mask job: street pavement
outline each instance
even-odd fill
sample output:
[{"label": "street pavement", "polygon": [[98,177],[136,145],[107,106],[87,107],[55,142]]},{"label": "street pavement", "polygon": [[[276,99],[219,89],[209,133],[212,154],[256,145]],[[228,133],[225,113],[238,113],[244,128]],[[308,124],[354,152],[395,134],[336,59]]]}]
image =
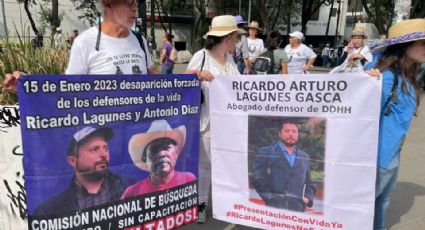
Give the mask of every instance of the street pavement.
[{"label": "street pavement", "polygon": [[[419,107],[418,111],[418,115],[413,121],[402,150],[400,171],[398,181],[395,189],[393,193],[387,220],[387,229],[392,230],[418,230],[425,229],[425,94],[422,94],[422,102]],[[207,224],[190,224],[180,229],[187,230],[196,230],[200,229],[205,230],[228,230],[233,229],[242,230],[255,229],[238,225],[236,227],[225,222],[214,219],[211,214],[211,207],[209,207],[209,218]],[[187,64],[176,64],[174,73],[183,73],[186,68]],[[330,70],[317,67],[312,72],[326,72]]]}]

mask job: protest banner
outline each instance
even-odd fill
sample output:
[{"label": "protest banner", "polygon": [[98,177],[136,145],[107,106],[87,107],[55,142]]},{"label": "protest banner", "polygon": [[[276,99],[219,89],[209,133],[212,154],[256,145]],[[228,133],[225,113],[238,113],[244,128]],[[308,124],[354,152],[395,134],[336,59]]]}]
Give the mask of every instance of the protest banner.
[{"label": "protest banner", "polygon": [[199,137],[199,116],[200,90],[199,83],[194,75],[152,76],[118,76],[114,75],[66,76],[24,76],[19,85],[19,101],[21,108],[21,123],[24,157],[25,183],[29,218],[28,223],[29,229],[39,230],[52,229],[171,229],[193,222],[197,219],[197,188]]},{"label": "protest banner", "polygon": [[21,136],[20,123],[20,116],[19,107],[16,105],[0,105],[0,178],[1,182],[0,189],[0,229],[6,230],[19,229],[27,229],[27,224],[26,197],[24,185],[24,174],[22,162],[23,157]]},{"label": "protest banner", "polygon": [[351,75],[317,75],[260,76],[240,77],[217,77],[211,86],[211,98],[218,98],[211,103],[213,217],[224,221],[266,229],[372,229],[373,224],[375,183],[381,86],[381,81],[363,74]]}]

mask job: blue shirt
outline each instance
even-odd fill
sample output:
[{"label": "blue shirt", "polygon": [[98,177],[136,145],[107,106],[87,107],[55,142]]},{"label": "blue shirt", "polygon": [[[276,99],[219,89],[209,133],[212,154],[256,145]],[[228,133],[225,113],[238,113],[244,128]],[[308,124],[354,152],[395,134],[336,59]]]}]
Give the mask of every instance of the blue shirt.
[{"label": "blue shirt", "polygon": [[281,141],[278,141],[278,145],[280,149],[281,149],[285,156],[288,161],[289,165],[290,163],[291,169],[294,166],[296,157],[297,156],[296,152],[297,154],[296,150],[291,154],[290,155]]},{"label": "blue shirt", "polygon": [[[384,115],[386,108],[385,103],[390,96],[393,84],[394,84],[394,74],[390,71],[387,70],[382,72],[383,77],[382,82],[382,89],[381,106],[379,131],[378,150],[378,167],[387,168],[394,157],[398,157],[404,140],[409,128],[416,109],[416,98],[414,88],[403,75],[398,75],[399,79],[397,89],[397,102],[391,99],[389,103],[392,111],[389,115]],[[375,67],[383,53],[379,51],[374,53],[374,57],[373,61],[365,66],[365,70]],[[406,83],[407,93],[402,90],[402,82]]]}]

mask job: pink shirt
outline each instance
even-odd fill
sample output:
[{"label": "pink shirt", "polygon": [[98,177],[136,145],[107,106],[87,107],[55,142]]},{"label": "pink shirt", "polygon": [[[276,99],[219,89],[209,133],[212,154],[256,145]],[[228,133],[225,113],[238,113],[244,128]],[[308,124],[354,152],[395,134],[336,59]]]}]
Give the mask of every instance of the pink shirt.
[{"label": "pink shirt", "polygon": [[192,173],[188,172],[178,172],[176,171],[173,178],[172,179],[169,183],[161,185],[153,185],[151,182],[150,178],[147,178],[135,184],[130,186],[126,189],[121,197],[121,199],[123,199],[148,193],[164,190],[171,188],[191,182],[196,180],[196,178]]}]

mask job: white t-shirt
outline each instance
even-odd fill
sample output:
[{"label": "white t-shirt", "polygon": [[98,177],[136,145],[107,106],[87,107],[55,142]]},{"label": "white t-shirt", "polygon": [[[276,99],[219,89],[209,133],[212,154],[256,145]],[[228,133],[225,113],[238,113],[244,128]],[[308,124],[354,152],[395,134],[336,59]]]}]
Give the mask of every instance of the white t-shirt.
[{"label": "white t-shirt", "polygon": [[291,48],[290,44],[285,47],[285,51],[287,54],[289,60],[288,65],[288,74],[302,74],[303,72],[303,65],[307,63],[309,59],[316,58],[317,56],[312,49],[307,46],[303,44],[296,48]]},{"label": "white t-shirt", "polygon": [[247,39],[248,45],[249,59],[250,61],[254,61],[255,59],[266,51],[263,40],[258,38],[254,39],[252,39],[248,37]]},{"label": "white t-shirt", "polygon": [[322,55],[322,57],[325,56],[330,56],[330,48],[329,47],[325,47],[322,51],[321,57]]},{"label": "white t-shirt", "polygon": [[347,57],[344,62],[340,65],[331,70],[329,73],[333,74],[334,73],[355,73],[362,72],[364,69],[360,59],[356,60],[355,60],[353,68],[349,66],[349,60],[351,56],[351,55],[355,54],[359,54],[359,53],[363,55],[367,62],[371,62],[373,60],[373,56],[368,46],[362,46],[364,47],[356,48],[352,48],[352,49],[348,51]]},{"label": "white t-shirt", "polygon": [[[131,31],[128,37],[122,38],[118,38],[112,37],[104,33],[101,34],[99,49],[99,52],[95,50],[98,33],[98,27],[92,27],[84,32],[76,38],[71,49],[70,59],[67,67],[66,74],[147,74],[146,62],[145,55],[136,36]],[[148,69],[150,69],[153,65],[150,55],[148,55]],[[143,39],[146,51],[148,49],[147,42],[143,37]]]},{"label": "white t-shirt", "polygon": [[[205,61],[202,70],[211,72],[214,76],[229,75],[240,75],[232,56],[229,54],[227,54],[227,61],[225,65],[222,65],[219,63],[212,57],[207,49],[202,49],[195,53],[188,65],[186,70],[201,70],[202,64],[204,57],[204,51],[205,53]],[[209,132],[210,128],[209,123],[210,118],[209,113],[209,103],[210,99],[209,94],[209,89],[210,81],[202,81],[201,86],[204,96],[204,101],[201,107],[201,118],[200,131],[205,133],[203,134],[209,136]]]}]

